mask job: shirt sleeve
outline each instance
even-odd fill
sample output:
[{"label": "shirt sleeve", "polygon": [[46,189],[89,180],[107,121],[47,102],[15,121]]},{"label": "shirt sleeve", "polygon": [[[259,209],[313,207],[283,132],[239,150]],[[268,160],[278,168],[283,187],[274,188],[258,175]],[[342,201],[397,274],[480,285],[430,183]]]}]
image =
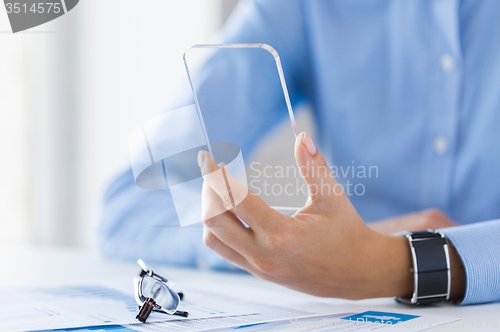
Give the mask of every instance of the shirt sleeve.
[{"label": "shirt sleeve", "polygon": [[[101,210],[98,232],[98,243],[101,250],[106,256],[134,259],[140,258],[163,263],[189,266],[204,265],[217,269],[229,268],[233,266],[205,247],[202,242],[202,224],[180,228],[169,190],[146,190],[135,185],[132,171],[128,169],[111,182],[105,193]],[[266,43],[274,47],[280,55],[292,103],[296,104],[304,99],[303,86],[307,85],[308,79],[305,74],[310,71],[305,67],[308,63],[305,44],[305,36],[299,1],[281,0],[279,1],[241,1],[221,32],[217,41],[224,43]],[[232,94],[217,90],[217,85],[209,86],[210,93],[218,98],[225,98],[226,109],[218,109],[216,114],[209,117],[215,123],[234,119],[236,125],[231,133],[239,144],[244,156],[249,154],[260,137],[288,115],[286,109],[277,109],[273,107],[283,100],[283,92],[274,85],[266,84],[266,75],[270,75],[268,68],[262,67],[259,63],[248,61],[245,65],[248,70],[243,70],[221,78],[230,80],[235,90]],[[203,78],[215,73],[220,76],[226,59],[222,55],[211,57],[194,75],[197,81],[203,86]],[[241,108],[234,112],[234,105],[251,99],[255,93],[264,94],[266,102],[253,107],[253,112]],[[178,99],[168,103],[177,107],[192,103],[189,91],[183,91]],[[261,77],[259,82],[249,82],[255,77]],[[217,137],[210,137],[216,142]]]},{"label": "shirt sleeve", "polygon": [[461,303],[462,305],[469,304],[500,301],[500,246],[499,242],[500,236],[500,219],[491,221],[472,224],[443,229],[441,230],[453,245],[460,257],[465,268],[466,280],[466,287],[464,299]]}]

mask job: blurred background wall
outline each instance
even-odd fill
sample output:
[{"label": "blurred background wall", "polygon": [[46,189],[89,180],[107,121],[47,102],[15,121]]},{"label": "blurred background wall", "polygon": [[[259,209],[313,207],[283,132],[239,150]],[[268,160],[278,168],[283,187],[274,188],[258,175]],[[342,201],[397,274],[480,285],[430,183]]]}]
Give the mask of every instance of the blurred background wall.
[{"label": "blurred background wall", "polygon": [[[75,9],[53,21],[20,33],[12,34],[5,10],[0,9],[0,176],[0,243],[25,243],[88,246],[92,244],[97,214],[103,191],[113,176],[129,165],[127,149],[127,138],[132,129],[163,111],[179,81],[185,77],[181,54],[192,44],[210,42],[236,4],[237,0],[146,0],[142,1],[120,0],[82,0]],[[281,137],[289,132],[289,125],[284,124],[271,138],[278,145]],[[272,145],[258,153],[276,157]],[[302,116],[299,120],[305,129],[310,126],[310,118]]]}]

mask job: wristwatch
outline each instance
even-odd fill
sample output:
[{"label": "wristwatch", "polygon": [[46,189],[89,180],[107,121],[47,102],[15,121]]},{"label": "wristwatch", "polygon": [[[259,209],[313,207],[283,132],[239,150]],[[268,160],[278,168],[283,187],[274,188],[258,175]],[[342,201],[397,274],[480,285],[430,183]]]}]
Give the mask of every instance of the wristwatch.
[{"label": "wristwatch", "polygon": [[416,305],[426,305],[449,300],[450,295],[451,277],[449,252],[445,237],[442,233],[431,230],[408,233],[406,235],[410,245],[413,262],[414,284],[414,291],[411,298],[405,298],[397,297],[396,300],[401,303]]}]

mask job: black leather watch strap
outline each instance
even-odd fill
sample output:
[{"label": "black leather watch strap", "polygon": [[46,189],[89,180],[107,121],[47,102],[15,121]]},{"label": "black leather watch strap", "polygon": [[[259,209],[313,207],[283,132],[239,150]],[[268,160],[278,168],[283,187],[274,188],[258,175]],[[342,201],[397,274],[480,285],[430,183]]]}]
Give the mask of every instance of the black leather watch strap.
[{"label": "black leather watch strap", "polygon": [[431,230],[426,231],[414,232],[406,235],[409,241],[413,259],[414,281],[414,291],[413,296],[409,299],[397,298],[398,302],[417,305],[425,305],[444,301],[449,299],[451,277],[448,247],[445,238],[443,234]]}]

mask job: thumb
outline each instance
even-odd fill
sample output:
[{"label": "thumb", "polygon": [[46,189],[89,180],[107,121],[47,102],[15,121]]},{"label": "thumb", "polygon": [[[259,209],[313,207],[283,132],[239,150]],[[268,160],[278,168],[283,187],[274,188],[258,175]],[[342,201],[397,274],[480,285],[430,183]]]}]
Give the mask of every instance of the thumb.
[{"label": "thumb", "polygon": [[298,168],[308,187],[310,196],[311,203],[316,203],[331,198],[331,196],[338,196],[343,194],[343,189],[334,177],[326,161],[321,153],[317,149],[311,137],[307,133],[303,132],[297,136],[295,144],[295,156]]}]

